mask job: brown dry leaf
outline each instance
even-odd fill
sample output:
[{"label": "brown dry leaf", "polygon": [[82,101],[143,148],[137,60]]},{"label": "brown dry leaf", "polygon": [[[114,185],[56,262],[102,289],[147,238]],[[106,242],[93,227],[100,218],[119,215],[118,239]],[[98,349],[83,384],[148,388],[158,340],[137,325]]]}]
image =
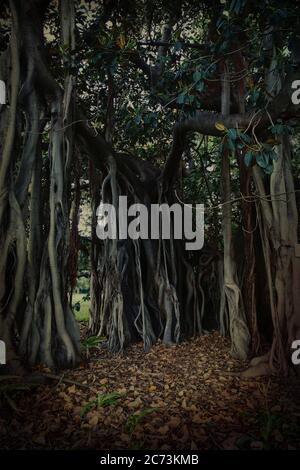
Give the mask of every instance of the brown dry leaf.
[{"label": "brown dry leaf", "polygon": [[189,439],[189,432],[188,428],[186,424],[184,424],[181,429],[181,434],[180,441],[183,442],[187,442]]},{"label": "brown dry leaf", "polygon": [[180,424],[181,423],[181,419],[178,417],[173,417],[168,421],[168,425],[173,429],[177,428]]},{"label": "brown dry leaf", "polygon": [[150,403],[150,408],[165,408],[167,405],[167,403],[159,399],[156,399],[156,400]]},{"label": "brown dry leaf", "polygon": [[[22,414],[12,416],[12,410],[4,411],[0,418],[0,448],[10,447],[13,438],[15,447],[28,448],[34,444],[37,448],[52,446],[61,450],[67,446],[73,449],[92,447],[98,450],[108,449],[115,445],[122,449],[132,448],[136,445],[149,449],[161,449],[170,446],[174,449],[208,449],[218,446],[222,448],[235,449],[240,437],[253,436],[251,448],[263,448],[257,425],[257,414],[261,412],[265,399],[260,390],[262,379],[246,380],[224,374],[230,368],[235,372],[245,367],[229,356],[230,345],[227,339],[214,332],[169,349],[164,347],[160,341],[154,346],[149,354],[145,354],[142,343],[132,345],[121,360],[104,349],[92,351],[88,364],[67,373],[69,379],[91,386],[90,390],[62,383],[56,386],[41,386],[16,396],[15,401]],[[285,389],[271,378],[272,386],[268,399],[268,405],[273,414],[284,414],[283,430],[291,430],[291,425],[300,415],[293,384]],[[79,415],[83,405],[96,399],[98,393],[107,393],[118,392],[124,395],[115,405],[97,409],[94,405],[82,419]],[[300,435],[288,439],[281,429],[272,431],[271,448],[298,448]],[[132,438],[124,429],[130,416],[149,408],[159,408],[158,412],[142,419],[138,424]],[[241,445],[250,446],[249,438],[245,444],[241,440]],[[283,400],[283,404],[278,406],[279,398]],[[100,381],[102,386],[97,388]]]},{"label": "brown dry leaf", "polygon": [[161,426],[158,430],[158,433],[162,435],[164,435],[168,433],[169,431],[169,426],[167,425],[163,425],[165,426]]},{"label": "brown dry leaf", "polygon": [[186,399],[184,399],[181,404],[182,408],[187,409],[188,407]]},{"label": "brown dry leaf", "polygon": [[76,415],[80,415],[82,408],[81,406],[76,406],[74,407],[73,408],[73,414]]},{"label": "brown dry leaf", "polygon": [[128,402],[128,407],[131,408],[136,408],[140,407],[143,403],[141,399],[142,398],[137,397],[139,398],[137,398],[133,401],[129,403]]},{"label": "brown dry leaf", "polygon": [[210,420],[206,417],[206,419],[202,414],[201,416],[198,412],[198,414],[194,414],[192,417],[192,422],[196,424],[201,424],[205,423]]},{"label": "brown dry leaf", "polygon": [[120,436],[121,441],[126,442],[126,443],[130,442],[130,436],[128,434],[122,433]]},{"label": "brown dry leaf", "polygon": [[189,406],[189,411],[197,411],[198,408],[197,407],[195,404],[193,404]]},{"label": "brown dry leaf", "polygon": [[65,403],[64,404],[63,406],[64,410],[68,411],[73,409],[73,404],[69,401]]},{"label": "brown dry leaf", "polygon": [[191,441],[191,444],[190,449],[193,450],[198,450],[198,447],[194,441]]},{"label": "brown dry leaf", "polygon": [[99,418],[97,414],[94,414],[89,420],[88,422],[90,426],[94,427],[98,424]]}]

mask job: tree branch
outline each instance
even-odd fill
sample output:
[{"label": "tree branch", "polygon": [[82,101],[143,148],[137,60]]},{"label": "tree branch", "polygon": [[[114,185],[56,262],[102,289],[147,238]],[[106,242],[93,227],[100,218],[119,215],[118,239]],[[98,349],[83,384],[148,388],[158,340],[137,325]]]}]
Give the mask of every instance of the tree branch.
[{"label": "tree branch", "polygon": [[292,86],[292,82],[300,77],[300,66],[285,80],[285,84],[280,92],[270,103],[266,108],[259,110],[252,110],[244,114],[238,113],[226,115],[226,116],[221,113],[215,113],[207,111],[197,111],[195,115],[177,123],[174,128],[173,133],[173,140],[172,147],[163,172],[163,179],[166,190],[177,175],[178,169],[182,154],[184,150],[186,136],[188,132],[198,132],[205,135],[220,137],[224,136],[224,131],[219,131],[216,127],[216,122],[221,122],[227,129],[232,128],[246,129],[251,132],[254,124],[256,135],[264,136],[267,132],[267,128],[275,121],[280,118],[286,120],[293,118],[300,118],[300,105],[294,105],[291,98],[293,91]]}]

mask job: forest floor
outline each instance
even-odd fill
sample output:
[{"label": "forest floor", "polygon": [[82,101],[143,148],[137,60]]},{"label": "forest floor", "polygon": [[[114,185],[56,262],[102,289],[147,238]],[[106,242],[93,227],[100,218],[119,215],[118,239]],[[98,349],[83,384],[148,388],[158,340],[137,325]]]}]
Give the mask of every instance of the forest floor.
[{"label": "forest floor", "polygon": [[[141,344],[132,345],[121,355],[112,355],[101,345],[89,351],[89,355],[76,370],[71,370],[59,374],[60,380],[52,379],[45,384],[18,391],[2,387],[0,415],[0,448],[57,449],[153,449],[158,450],[249,449],[275,448],[300,449],[300,394],[299,379],[291,378],[287,381],[271,378],[245,379],[233,374],[247,365],[234,360],[229,355],[230,342],[215,332],[169,348],[159,342],[146,354]],[[51,372],[44,369],[37,369],[39,373],[47,374]]]}]

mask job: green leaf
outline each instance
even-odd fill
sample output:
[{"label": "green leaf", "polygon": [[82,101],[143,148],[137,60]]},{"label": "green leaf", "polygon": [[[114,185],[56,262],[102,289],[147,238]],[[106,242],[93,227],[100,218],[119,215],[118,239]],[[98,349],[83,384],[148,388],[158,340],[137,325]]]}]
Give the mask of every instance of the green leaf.
[{"label": "green leaf", "polygon": [[256,155],[256,161],[258,165],[264,169],[268,166],[269,162],[269,158],[268,154],[262,153],[260,153]]},{"label": "green leaf", "polygon": [[83,347],[88,349],[97,347],[102,342],[105,340],[105,337],[93,336],[92,336],[85,338],[81,343]]},{"label": "green leaf", "polygon": [[193,78],[194,82],[197,82],[202,79],[202,72],[200,71],[195,71],[193,74]]},{"label": "green leaf", "polygon": [[282,124],[275,124],[275,125],[271,127],[271,132],[276,135],[276,134],[279,135],[284,133],[284,125]]},{"label": "green leaf", "polygon": [[182,49],[182,43],[181,41],[177,41],[173,44],[175,45],[173,46],[175,51],[177,51],[181,49]]},{"label": "green leaf", "polygon": [[141,115],[138,114],[135,118],[134,120],[136,124],[140,124],[142,119]]},{"label": "green leaf", "polygon": [[88,402],[81,407],[80,412],[80,417],[82,418],[90,411],[93,406],[95,402],[93,401],[89,401],[91,402]]},{"label": "green leaf", "polygon": [[193,95],[187,95],[185,100],[188,104],[192,104],[195,98],[195,96]]},{"label": "green leaf", "polygon": [[113,405],[122,397],[122,394],[115,392],[110,392],[112,393],[104,394],[102,395],[98,394],[97,399],[97,406],[100,407],[105,407]]},{"label": "green leaf", "polygon": [[252,159],[253,156],[251,151],[250,151],[246,152],[246,153],[244,157],[244,160],[247,167],[249,167],[251,163]]},{"label": "green leaf", "polygon": [[148,415],[154,412],[158,411],[158,408],[148,408],[142,410],[138,413],[137,413],[130,415],[125,425],[125,430],[128,434],[132,434],[136,427],[140,422],[142,420]]},{"label": "green leaf", "polygon": [[105,407],[115,405],[116,403],[123,395],[116,392],[110,392],[112,393],[104,394],[98,394],[96,398],[97,399],[91,400],[83,405],[80,411],[80,417],[83,418],[94,406],[101,407]]},{"label": "green leaf", "polygon": [[177,98],[177,100],[176,100],[178,104],[184,104],[185,100],[186,92],[182,92]]},{"label": "green leaf", "polygon": [[228,129],[227,133],[229,138],[232,140],[236,140],[237,136],[237,132],[236,129],[232,128],[230,129]]},{"label": "green leaf", "polygon": [[195,88],[198,92],[202,92],[204,89],[205,85],[203,81],[202,80],[200,81],[196,84]]},{"label": "green leaf", "polygon": [[251,143],[251,138],[248,134],[242,133],[240,133],[239,136],[242,141],[248,144]]}]

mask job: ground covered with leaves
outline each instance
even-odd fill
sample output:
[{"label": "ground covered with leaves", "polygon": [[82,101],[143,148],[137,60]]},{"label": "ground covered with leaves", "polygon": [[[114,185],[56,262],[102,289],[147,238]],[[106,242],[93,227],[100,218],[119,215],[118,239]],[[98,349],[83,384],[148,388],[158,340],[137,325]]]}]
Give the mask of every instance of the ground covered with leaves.
[{"label": "ground covered with leaves", "polygon": [[47,383],[27,384],[11,379],[9,383],[0,377],[0,448],[39,449],[134,449],[191,450],[214,449],[256,449],[271,448],[300,449],[300,389],[299,378],[291,377],[284,381],[274,378],[244,379],[236,373],[247,365],[232,359],[229,354],[229,342],[215,332],[169,348],[158,342],[148,353],[144,352],[142,344],[135,344],[119,355],[111,355],[102,342],[93,348],[91,343],[86,343],[85,358],[78,369],[55,375],[44,369],[35,370],[37,377],[42,376]]}]

